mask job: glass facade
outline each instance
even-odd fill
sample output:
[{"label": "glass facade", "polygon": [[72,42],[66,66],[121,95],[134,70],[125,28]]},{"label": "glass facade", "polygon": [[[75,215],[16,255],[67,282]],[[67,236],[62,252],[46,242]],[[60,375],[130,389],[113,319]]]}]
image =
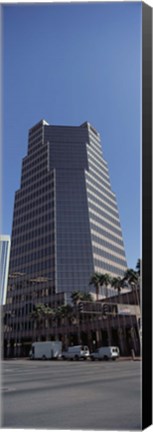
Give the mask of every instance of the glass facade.
[{"label": "glass facade", "polygon": [[10,275],[18,272],[31,278],[46,277],[50,282],[50,290],[48,296],[64,292],[70,295],[71,291],[89,291],[89,281],[93,271],[109,273],[113,276],[122,276],[127,266],[116,198],[111,188],[107,164],[103,157],[99,134],[89,123],[85,123],[78,127],[66,126],[51,126],[43,120],[29,130],[28,151],[22,162],[21,183],[20,188],[15,195],[10,263]]},{"label": "glass facade", "polygon": [[90,228],[94,267],[94,272],[105,273],[110,273],[111,276],[123,276],[127,266],[122,235],[118,210],[117,206],[116,197],[111,187],[107,163],[103,157],[100,140],[100,137],[96,130],[93,129],[91,125],[87,122],[86,126],[88,130],[87,155],[88,159],[88,169],[85,174],[86,178],[86,184],[88,207],[89,214]]}]

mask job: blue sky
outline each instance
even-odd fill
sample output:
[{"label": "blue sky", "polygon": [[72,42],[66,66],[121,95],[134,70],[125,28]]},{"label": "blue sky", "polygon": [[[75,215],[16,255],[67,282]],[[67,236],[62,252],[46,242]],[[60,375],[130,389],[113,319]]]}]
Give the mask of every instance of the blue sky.
[{"label": "blue sky", "polygon": [[108,163],[112,187],[117,197],[128,267],[135,267],[137,260],[140,256],[140,163],[141,141],[141,3],[128,3],[90,3],[31,5],[3,5],[3,110],[2,114],[3,126],[2,165],[2,233],[11,234],[14,198],[14,193],[20,186],[21,162],[27,151],[28,129],[43,118],[51,124],[79,125],[87,120],[100,132],[102,144],[103,154]]}]

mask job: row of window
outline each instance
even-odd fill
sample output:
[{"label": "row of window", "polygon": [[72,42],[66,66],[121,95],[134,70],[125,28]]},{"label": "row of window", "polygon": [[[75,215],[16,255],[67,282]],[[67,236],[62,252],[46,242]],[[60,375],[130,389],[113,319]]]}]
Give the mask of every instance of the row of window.
[{"label": "row of window", "polygon": [[50,272],[50,276],[44,278],[38,281],[41,275],[33,274],[31,275],[24,273],[24,276],[19,277],[15,277],[9,278],[8,291],[9,298],[12,294],[13,296],[20,295],[21,295],[21,300],[24,301],[30,300],[34,297],[36,292],[43,289],[45,292],[51,288],[51,291],[47,291],[49,296],[52,292],[53,287],[54,288],[55,273],[54,271]]},{"label": "row of window", "polygon": [[[101,206],[95,205],[98,203],[94,203],[90,201],[90,198],[89,201],[89,208],[93,210],[95,213],[96,211],[96,215],[100,217],[102,220],[102,222],[104,217],[108,222],[108,223],[111,222],[114,226],[115,224],[116,229],[119,229],[118,234],[120,234],[120,223],[119,219],[117,220],[110,216],[111,215],[104,212],[106,211],[103,211],[103,207],[102,204],[100,209],[99,207]],[[103,222],[100,223],[103,224]],[[94,201],[96,201],[95,199]]]},{"label": "row of window", "polygon": [[[60,248],[62,246],[61,245],[65,243],[65,248],[68,248],[68,244],[70,247],[70,245],[77,249],[78,247],[87,248],[90,242],[90,233],[87,228],[88,228],[85,223],[80,224],[79,222],[76,227],[76,223],[69,225],[70,224],[65,224],[65,218],[64,220],[64,224],[59,226],[57,226],[57,230],[56,234],[57,246],[58,244]],[[81,254],[81,249],[80,252]]]},{"label": "row of window", "polygon": [[96,160],[98,160],[102,163],[104,172],[106,173],[106,176],[108,176],[108,169],[107,164],[104,159],[102,155],[102,150],[100,150],[100,155],[98,151],[97,153],[97,149],[94,148],[93,145],[89,145],[88,147],[90,154],[92,154],[95,159],[96,157]]},{"label": "row of window", "polygon": [[[35,250],[37,250],[38,255],[38,259],[41,259],[39,258],[44,257],[45,252],[43,251],[45,250],[47,254],[53,254],[54,252],[54,243],[50,243],[48,247],[47,246],[47,245],[48,241],[46,241],[46,244],[43,240],[43,244],[41,244],[35,248],[32,247],[33,244],[37,242],[30,243],[30,247],[29,248],[29,244],[22,246],[18,248],[12,248],[11,256],[12,254],[13,258],[15,258],[19,256],[24,255],[25,257],[25,262],[27,262],[27,253],[29,257],[30,255],[31,257],[30,251]],[[48,250],[48,248],[50,248],[50,252],[47,252]],[[46,248],[44,249],[43,246],[46,246]],[[30,259],[31,258],[28,258],[28,262]],[[32,258],[35,259],[37,258]]]},{"label": "row of window", "polygon": [[[46,244],[47,243],[47,238],[45,239],[40,239],[35,241],[31,243],[20,247],[16,249],[12,247],[13,263],[11,259],[11,264],[16,266],[22,262],[15,260],[17,256],[23,253],[24,254],[28,253],[28,255],[24,255],[24,262],[26,263],[35,259],[40,259],[49,254],[54,253],[54,244],[50,245],[49,247],[44,249],[38,250],[32,254],[29,254],[30,250],[35,247],[41,247]],[[63,258],[64,259],[60,258],[60,264],[64,264],[68,259],[69,265],[73,264],[75,258],[75,262],[76,268],[81,265],[82,266],[86,265],[88,259],[87,252],[89,245],[85,245],[85,251],[84,262],[83,259],[83,250],[81,250],[81,255],[82,257],[80,261],[80,243],[76,243],[74,242],[71,244],[70,240],[67,244],[66,237],[63,237],[63,248],[62,245],[62,241],[60,241],[60,248],[57,247],[57,251],[59,248],[59,256],[63,254]],[[100,249],[94,247],[93,250],[98,254],[105,257],[115,261],[116,262],[126,265],[126,261],[118,258],[113,255],[104,252]],[[116,252],[124,254],[125,253],[114,246],[109,244],[101,239],[97,239],[97,237],[92,234],[92,239],[100,244],[105,246],[112,250],[116,251]],[[75,248],[73,247],[75,243]],[[23,257],[22,260],[23,262]]]},{"label": "row of window", "polygon": [[[93,218],[94,217],[91,217],[92,221],[91,220],[90,225],[91,229],[94,229],[94,231],[113,241],[117,244],[122,245],[120,246],[124,247],[123,242],[123,241],[124,240],[120,239],[111,233],[103,229],[102,226],[100,227],[95,224],[94,225]],[[101,226],[101,221],[100,224]]]},{"label": "row of window", "polygon": [[[81,218],[83,222],[85,219],[85,211],[87,214],[87,204],[83,202],[84,203],[77,202],[73,202],[70,200],[68,201],[63,202],[58,201],[57,205],[57,209],[58,209],[57,213],[59,220],[63,220],[66,217],[71,220],[74,217],[77,223],[77,219],[81,224]],[[63,213],[60,213],[61,212]]]},{"label": "row of window", "polygon": [[6,324],[4,327],[4,331],[5,333],[9,332],[9,333],[13,331],[32,330],[34,326],[34,323],[32,321],[28,321],[24,323],[16,323],[11,322],[11,327],[8,327]]},{"label": "row of window", "polygon": [[[90,185],[92,182],[92,186],[94,189],[98,190],[96,189],[100,190],[101,194],[105,193],[105,201],[109,204],[115,208],[116,208],[116,199],[114,193],[110,193],[109,191],[104,188],[102,183],[99,178],[98,181],[96,181],[95,174],[91,174],[92,176],[86,172],[87,184],[89,181]],[[111,200],[109,198],[110,196]],[[94,187],[95,185],[95,188]]]},{"label": "row of window", "polygon": [[103,257],[109,260],[109,261],[113,261],[115,265],[116,262],[117,263],[126,267],[126,263],[125,259],[121,259],[117,257],[116,256],[109,253],[95,246],[93,246],[93,253],[97,254],[98,255],[100,256],[98,257]]},{"label": "row of window", "polygon": [[[12,321],[8,322],[8,328],[6,324],[4,327],[4,332],[6,333],[26,331],[30,331],[35,329],[38,328],[38,324],[37,324],[33,321],[32,320],[30,321],[28,316],[27,321],[12,322],[14,321]],[[52,320],[47,319],[44,324],[44,328],[46,329],[49,327],[53,326],[53,324],[51,321]],[[60,301],[59,304],[56,304],[56,308],[61,305]],[[54,324],[55,327],[57,325],[55,324]],[[11,323],[11,328],[10,326]]]},{"label": "row of window", "polygon": [[43,129],[43,125],[41,121],[39,123],[32,127],[29,131],[29,138],[35,137],[40,135],[41,134],[42,134]]},{"label": "row of window", "polygon": [[58,247],[57,252],[57,263],[58,265],[62,263],[62,266],[67,265],[69,268],[70,269],[72,265],[79,271],[79,268],[90,267],[90,265],[92,254],[91,247],[89,248],[86,247],[79,253],[81,245],[79,244],[78,250],[76,247],[76,253],[75,250],[75,241],[71,248],[71,245],[66,245],[65,248],[65,252],[64,249],[64,242],[61,246],[61,251]]},{"label": "row of window", "polygon": [[21,197],[25,197],[28,196],[29,198],[29,194],[33,191],[35,191],[36,194],[38,189],[39,192],[40,188],[45,187],[45,185],[48,186],[49,182],[53,180],[54,176],[53,170],[52,172],[46,174],[43,179],[42,179],[38,181],[38,180],[32,184],[28,187],[24,189],[20,189],[16,191],[16,199],[19,200],[20,200]]},{"label": "row of window", "polygon": [[94,167],[90,164],[89,174],[90,172],[93,178],[94,176],[94,180],[101,184],[104,184],[105,188],[111,191],[111,187],[110,183],[107,183],[103,180],[105,179],[102,179],[101,173],[97,175],[97,171],[95,169],[95,167]]},{"label": "row of window", "polygon": [[86,196],[80,196],[79,194],[77,195],[74,193],[70,194],[69,193],[67,197],[63,192],[63,196],[62,197],[62,192],[61,194],[57,194],[57,207],[59,211],[63,211],[62,210],[69,212],[69,211],[72,212],[76,213],[78,209],[78,215],[82,210],[84,211],[86,210],[87,212],[87,207]]},{"label": "row of window", "polygon": [[28,156],[30,156],[34,154],[38,154],[37,153],[42,146],[43,142],[42,144],[42,140],[40,137],[40,141],[38,138],[35,144],[28,145]]},{"label": "row of window", "polygon": [[[103,227],[106,227],[111,232],[118,235],[119,236],[121,236],[121,229],[118,229],[113,226],[105,221],[100,217],[100,215],[97,216],[97,213],[96,215],[92,212],[92,210],[94,206],[89,203],[89,215],[92,219],[98,223]],[[96,214],[97,212],[97,208],[96,210],[95,208]]]},{"label": "row of window", "polygon": [[42,144],[43,133],[43,129],[42,128],[40,129],[36,132],[29,132],[28,144],[30,148],[30,146],[33,146],[40,141],[41,141]]},{"label": "row of window", "polygon": [[[33,303],[37,300],[35,299],[40,299],[51,296],[54,292],[54,288],[40,289],[39,290],[36,288],[37,290],[32,293],[28,295],[23,295],[25,294],[19,295],[14,295],[14,296],[7,299],[7,304],[12,304],[13,306],[12,305],[13,309],[15,304],[17,307],[16,311],[16,315],[20,316],[20,310],[21,304],[22,302],[26,303],[23,307],[23,313],[25,310],[25,313],[29,313],[32,306],[32,301]],[[18,314],[17,312],[18,310]]]},{"label": "row of window", "polygon": [[45,141],[48,140],[52,141],[53,142],[57,142],[67,143],[69,142],[73,144],[83,142],[87,139],[87,131],[84,130],[77,126],[54,126],[48,125],[44,127],[44,133]]},{"label": "row of window", "polygon": [[119,247],[112,245],[114,244],[109,243],[106,241],[97,236],[96,237],[93,233],[91,236],[92,240],[100,244],[100,245],[105,247],[123,256],[124,256],[124,250],[119,248]]},{"label": "row of window", "polygon": [[[60,278],[60,276],[58,276],[58,289],[63,292],[68,292],[66,291],[72,292],[72,288],[75,291],[83,291],[83,290],[86,291],[86,290],[89,285],[89,283],[92,273],[85,275],[83,273],[79,275],[76,273],[75,278],[66,276],[65,278],[62,273]],[[84,286],[84,290],[83,288]]]},{"label": "row of window", "polygon": [[26,170],[30,169],[36,165],[46,156],[47,152],[47,146],[41,146],[37,152],[37,154],[27,155],[23,158],[22,162],[22,166],[25,171],[28,171]]},{"label": "row of window", "polygon": [[105,170],[106,168],[106,173],[107,171],[107,165],[105,165],[105,162],[103,158],[101,146],[102,145],[98,146],[100,145],[96,146],[98,145],[94,142],[93,143],[93,139],[91,140],[90,141],[90,148],[93,152],[94,153],[95,153],[97,158],[98,156],[102,161],[102,163]]},{"label": "row of window", "polygon": [[106,187],[110,188],[110,183],[109,176],[104,174],[106,173],[103,171],[103,167],[101,162],[97,159],[97,160],[95,160],[96,158],[92,155],[90,150],[88,150],[89,160],[89,167],[91,162],[91,167],[93,163],[94,167],[94,169],[98,170],[104,181],[106,181]]},{"label": "row of window", "polygon": [[33,173],[37,172],[39,169],[39,172],[44,165],[44,168],[47,164],[47,158],[48,154],[45,148],[45,152],[43,152],[40,156],[35,158],[35,159],[31,161],[32,158],[29,156],[27,156],[27,157],[24,164],[22,164],[22,176],[23,178],[32,177]]},{"label": "row of window", "polygon": [[27,213],[33,209],[35,208],[42,207],[40,206],[46,202],[53,201],[54,197],[54,191],[53,189],[50,193],[42,195],[37,199],[35,199],[35,200],[30,197],[30,199],[28,200],[26,205],[22,205],[20,201],[20,206],[15,206],[14,215],[14,217],[18,217],[22,215],[23,214]]},{"label": "row of window", "polygon": [[29,242],[30,241],[26,242],[28,243],[22,244],[24,242],[20,241],[20,245],[22,246],[18,247],[16,244],[15,246],[15,242],[12,241],[11,246],[13,250],[13,254],[22,254],[27,252],[33,249],[40,248],[38,247],[42,247],[45,245],[53,243],[54,241],[55,236],[54,233],[53,233],[43,237],[41,236],[38,238]]},{"label": "row of window", "polygon": [[65,159],[65,155],[68,159],[71,159],[71,157],[75,159],[76,158],[82,160],[82,156],[85,156],[86,159],[86,146],[84,141],[73,141],[71,140],[64,142],[63,138],[61,141],[53,141],[49,143],[51,158],[53,154],[54,159],[55,158],[59,158],[60,155],[62,155],[62,158],[60,159]]},{"label": "row of window", "polygon": [[96,137],[94,132],[93,134],[91,127],[90,126],[89,132],[89,136],[90,142],[94,142],[97,146],[98,147],[101,149],[100,138],[99,133],[98,135],[96,131]]},{"label": "row of window", "polygon": [[28,254],[24,254],[23,256],[18,255],[13,253],[13,250],[11,254],[11,260],[10,258],[11,264],[12,266],[17,267],[22,265],[25,264],[25,265],[33,261],[41,260],[45,259],[49,256],[50,256],[50,260],[54,261],[54,254],[55,250],[54,245],[53,245],[46,248],[34,251],[30,253],[30,250]]},{"label": "row of window", "polygon": [[39,213],[39,216],[44,213],[49,212],[47,211],[51,210],[50,215],[50,219],[54,219],[54,200],[49,200],[47,204],[39,207],[32,211],[28,213],[28,212],[23,213],[23,216],[18,217],[14,217],[13,224],[14,229],[16,227],[14,226],[20,225],[20,226],[26,222],[30,220],[32,220],[34,224],[37,219]]},{"label": "row of window", "polygon": [[38,261],[29,265],[29,263],[25,264],[24,258],[23,260],[23,265],[22,262],[19,266],[18,261],[16,264],[11,262],[10,263],[10,273],[17,272],[19,271],[20,272],[26,273],[31,275],[34,274],[34,275],[37,274],[37,276],[41,276],[50,277],[50,272],[51,272],[55,271],[55,267],[54,269],[51,259],[42,261],[41,259],[39,263]]},{"label": "row of window", "polygon": [[115,276],[118,276],[123,277],[124,275],[124,270],[119,269],[112,265],[108,264],[104,262],[99,261],[101,260],[94,259],[94,265],[99,268],[101,269],[101,273],[105,273],[103,272],[109,273],[113,273],[117,275]]},{"label": "row of window", "polygon": [[[119,217],[117,221],[116,218],[111,216],[111,210],[110,208],[109,211],[110,214],[106,213],[103,210],[103,203],[96,197],[90,194],[90,192],[88,192],[88,197],[92,202],[89,201],[89,207],[91,208],[99,214],[105,218],[109,221],[113,222],[112,223],[120,228],[120,226]],[[99,205],[100,207],[100,208],[98,207]],[[95,205],[97,204],[98,206]]]},{"label": "row of window", "polygon": [[[27,189],[25,194],[25,191],[19,190],[16,194],[15,199],[15,203],[14,210],[15,210],[19,208],[21,209],[18,211],[22,211],[22,207],[24,213],[24,204],[28,205],[27,204],[35,206],[35,203],[41,203],[46,199],[46,195],[45,195],[49,190],[51,195],[51,197],[54,192],[54,183],[49,177],[49,183],[48,181],[48,177],[46,180],[45,178],[46,185],[44,186],[42,186],[42,180],[38,186],[37,188],[35,184],[35,189],[32,184],[31,188]],[[35,198],[39,197],[39,199],[38,200]],[[31,192],[31,190],[34,190],[34,192]]]},{"label": "row of window", "polygon": [[[87,182],[87,189],[89,193],[92,193],[93,191],[94,196],[95,196],[101,200],[101,199],[103,200],[102,205],[105,209],[113,214],[113,215],[118,217],[118,211],[116,203],[112,203],[112,201],[108,200],[106,195],[103,195],[99,188],[96,188]],[[106,202],[109,203],[109,207],[106,203]]]},{"label": "row of window", "polygon": [[99,135],[95,128],[90,124],[90,130],[89,128],[91,136],[93,134],[97,136],[98,139],[99,137]]},{"label": "row of window", "polygon": [[67,222],[65,218],[63,219],[63,223],[60,223],[57,227],[57,244],[59,241],[59,245],[65,242],[65,246],[72,243],[72,244],[76,245],[76,249],[80,242],[82,246],[84,245],[85,247],[89,244],[90,240],[90,232],[88,231],[88,227],[86,224],[87,221],[84,219],[81,224],[81,222],[77,217],[77,219],[73,221],[73,217],[72,215],[72,220],[67,219]]},{"label": "row of window", "polygon": [[42,236],[47,234],[48,231],[48,235],[52,235],[52,239],[54,239],[54,222],[50,222],[49,224],[46,224],[38,228],[36,228],[33,226],[30,228],[33,229],[26,232],[23,235],[23,227],[21,233],[21,229],[16,229],[13,234],[14,234],[12,237],[12,242],[10,243],[14,246],[15,245],[21,244],[25,242],[28,242],[33,239],[36,239]]},{"label": "row of window", "polygon": [[47,164],[47,155],[45,151],[45,154],[41,155],[41,157],[37,158],[37,161],[34,161],[30,163],[28,162],[30,161],[27,159],[26,163],[27,164],[22,167],[22,181],[27,178],[29,177],[30,178],[36,172],[40,171],[43,166],[44,168]]},{"label": "row of window", "polygon": [[91,273],[91,267],[89,270],[83,269],[79,273],[74,267],[73,273],[70,272],[63,268],[63,270],[60,269],[59,273],[58,271],[58,282],[61,286],[63,283],[63,286],[67,284],[71,284],[72,287],[78,284],[78,288],[80,284],[81,283],[85,283],[87,287],[89,284]]},{"label": "row of window", "polygon": [[90,155],[89,164],[89,171],[90,173],[90,168],[92,168],[95,172],[95,177],[97,173],[97,177],[99,176],[104,183],[107,188],[110,188],[110,182],[109,177],[106,177],[104,173],[102,171],[97,165],[97,164],[93,159],[93,157],[92,159]]},{"label": "row of window", "polygon": [[[28,280],[23,282],[23,281],[19,283],[17,282],[13,285],[8,287],[9,291],[7,299],[8,300],[10,300],[10,304],[14,304],[15,302],[20,308],[21,302],[25,302],[30,303],[32,302],[35,303],[36,299],[40,297],[48,297],[52,296],[52,300],[53,302],[57,302],[59,300],[63,300],[64,298],[64,293],[60,293],[56,294],[55,292],[54,279],[55,275],[56,274],[52,273],[52,279],[47,282],[42,283],[33,282],[28,279]],[[46,286],[46,283],[48,287],[46,288],[42,287],[42,285]],[[10,310],[9,306],[6,310]],[[28,285],[28,281],[29,281],[30,285]],[[13,308],[13,306],[10,307]]]},{"label": "row of window", "polygon": [[108,202],[110,205],[113,200],[112,206],[114,203],[114,195],[111,190],[111,186],[107,187],[102,178],[101,178],[95,174],[95,168],[94,168],[90,165],[89,175],[93,176],[91,177],[93,178],[89,177],[89,179],[90,183],[97,189],[101,191],[101,193],[104,193],[109,200]]},{"label": "row of window", "polygon": [[[103,185],[100,186],[102,187],[98,187],[95,183],[95,182],[91,180],[87,180],[87,186],[88,190],[92,192],[97,196],[100,198],[101,198],[114,208],[114,215],[118,215],[118,211],[116,201],[115,196],[113,195],[103,187]],[[112,199],[109,199],[110,198]]]},{"label": "row of window", "polygon": [[40,142],[42,143],[43,134],[41,129],[40,131],[34,134],[30,135],[29,134],[28,144],[29,148],[33,146],[37,143]]},{"label": "row of window", "polygon": [[21,189],[25,188],[30,184],[31,186],[31,183],[34,183],[38,181],[38,179],[42,178],[42,180],[45,176],[47,172],[47,165],[46,168],[41,171],[37,172],[38,173],[29,178],[28,179],[27,181],[23,181],[21,184]]},{"label": "row of window", "polygon": [[81,257],[76,257],[76,260],[74,255],[72,256],[65,256],[61,254],[59,258],[57,258],[57,262],[58,274],[61,272],[62,272],[68,276],[74,278],[74,272],[79,275],[80,274],[84,273],[88,274],[91,268],[92,262],[92,261],[89,256],[89,261],[87,256],[84,256],[81,261]]},{"label": "row of window", "polygon": [[83,171],[84,173],[84,169],[87,169],[87,164],[85,161],[72,159],[68,160],[65,156],[65,160],[60,160],[58,159],[52,162],[51,160],[50,162],[49,169],[54,169],[54,168],[58,171],[62,171],[63,175],[65,170],[65,173],[67,173],[67,171],[73,175],[74,175],[74,172],[77,172],[81,174]]},{"label": "row of window", "polygon": [[[37,165],[37,161],[40,161],[44,154],[46,154],[47,147],[45,146],[39,146],[41,147],[37,150],[37,154],[27,155],[23,158],[22,163],[22,165],[25,170],[29,168],[28,167],[34,166],[36,163]],[[33,163],[34,165],[32,165]]]},{"label": "row of window", "polygon": [[[30,222],[25,224],[21,227],[14,228],[12,231],[12,236],[19,235],[20,233],[20,235],[25,232],[28,232],[29,230],[33,230],[34,226],[34,222],[32,221]],[[35,227],[39,225],[45,225],[44,229],[45,227],[46,229],[46,224],[51,220],[51,216],[50,212],[42,216],[37,218],[35,221]],[[54,224],[52,221],[51,228],[52,229],[54,228]],[[42,226],[40,229],[40,233],[42,234]],[[44,231],[45,233],[45,228]]]}]

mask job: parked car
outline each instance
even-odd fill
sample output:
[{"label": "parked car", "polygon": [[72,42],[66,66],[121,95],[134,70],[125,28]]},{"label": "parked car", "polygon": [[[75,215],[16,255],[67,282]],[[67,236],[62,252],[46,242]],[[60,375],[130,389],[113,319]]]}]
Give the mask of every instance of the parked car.
[{"label": "parked car", "polygon": [[112,346],[107,346],[105,347],[101,347],[96,350],[96,351],[91,353],[90,356],[91,360],[103,360],[101,359],[108,360],[110,359],[115,360],[120,356],[120,352],[118,347]]},{"label": "parked car", "polygon": [[78,346],[69,346],[67,350],[62,352],[62,357],[65,361],[65,359],[76,360],[84,359],[85,361],[88,357],[89,359],[90,354],[88,346],[76,345]]}]

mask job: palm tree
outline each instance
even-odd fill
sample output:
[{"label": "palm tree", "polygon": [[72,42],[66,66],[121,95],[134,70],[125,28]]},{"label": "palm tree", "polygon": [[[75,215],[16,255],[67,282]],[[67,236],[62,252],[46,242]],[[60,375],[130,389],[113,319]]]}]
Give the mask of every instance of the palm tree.
[{"label": "palm tree", "polygon": [[135,289],[136,297],[136,303],[139,304],[139,302],[137,290],[139,282],[139,276],[138,272],[134,271],[136,270],[131,269],[127,269],[127,271],[125,273],[124,280],[127,280],[130,285],[132,289],[133,292]]},{"label": "palm tree", "polygon": [[75,307],[77,305],[82,298],[82,293],[79,291],[74,291],[73,293],[72,291],[71,298],[74,305]]},{"label": "palm tree", "polygon": [[115,290],[116,288],[118,292],[118,294],[120,294],[123,284],[123,279],[122,281],[121,277],[114,277],[111,282],[112,288],[113,286]]},{"label": "palm tree", "polygon": [[140,277],[141,263],[140,257],[137,261],[136,268],[138,276]]},{"label": "palm tree", "polygon": [[57,314],[59,319],[60,318],[64,320],[64,324],[65,322],[66,321],[71,322],[73,317],[73,307],[71,305],[67,304],[68,305],[61,305],[57,310]]},{"label": "palm tree", "polygon": [[93,299],[91,294],[89,293],[82,292],[81,300],[84,301],[88,301],[93,302]]},{"label": "palm tree", "polygon": [[141,278],[141,262],[140,257],[137,261],[136,268],[137,273],[138,277],[137,286],[140,290]]},{"label": "palm tree", "polygon": [[43,328],[44,326],[45,320],[49,317],[53,315],[53,310],[49,307],[47,305],[41,304],[36,304],[34,307],[32,312],[30,316],[32,320],[36,323],[38,329]]},{"label": "palm tree", "polygon": [[100,282],[101,278],[101,274],[95,272],[91,277],[89,284],[89,285],[93,285],[95,286],[96,294],[96,299],[98,302],[99,296],[99,288],[101,284]]},{"label": "palm tree", "polygon": [[132,282],[133,284],[137,284],[138,280],[138,273],[134,270],[130,268],[129,267],[126,271],[123,279],[128,281],[130,285]]},{"label": "palm tree", "polygon": [[106,289],[105,294],[106,292],[106,297],[108,297],[108,285],[111,283],[112,279],[110,275],[106,273],[107,274],[101,274],[100,277],[100,286],[101,286],[105,285]]},{"label": "palm tree", "polygon": [[80,316],[79,312],[78,305],[82,299],[82,292],[78,291],[74,291],[73,293],[72,291],[71,297],[74,307],[74,313],[73,318],[77,319],[76,320],[77,328],[78,338],[78,342],[80,345],[81,341],[80,324]]},{"label": "palm tree", "polygon": [[78,304],[81,301],[90,301],[92,302],[93,300],[91,294],[89,293],[84,292],[80,291],[76,291],[72,293],[71,296],[72,300],[74,305]]}]

